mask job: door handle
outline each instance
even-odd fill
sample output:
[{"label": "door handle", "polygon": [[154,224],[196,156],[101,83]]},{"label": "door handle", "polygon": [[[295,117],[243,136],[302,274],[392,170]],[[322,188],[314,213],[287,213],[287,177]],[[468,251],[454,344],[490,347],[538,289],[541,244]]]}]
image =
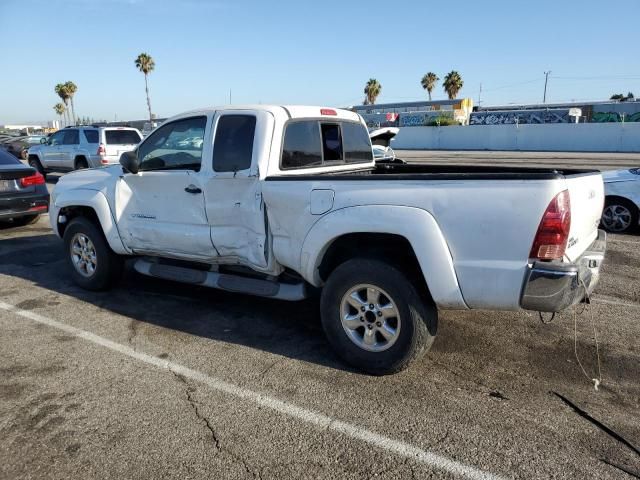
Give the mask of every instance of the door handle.
[{"label": "door handle", "polygon": [[189,193],[194,194],[202,193],[202,190],[198,187],[192,184],[188,186],[184,189],[184,190]]}]

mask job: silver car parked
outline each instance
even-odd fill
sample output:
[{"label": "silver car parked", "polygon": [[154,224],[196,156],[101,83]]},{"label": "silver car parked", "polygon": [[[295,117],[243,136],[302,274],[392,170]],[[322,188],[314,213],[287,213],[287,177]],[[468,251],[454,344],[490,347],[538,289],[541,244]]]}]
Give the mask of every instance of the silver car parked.
[{"label": "silver car parked", "polygon": [[118,163],[123,152],[134,150],[142,139],[141,133],[136,128],[122,127],[110,127],[81,126],[77,127],[67,127],[54,133],[40,145],[29,148],[28,155],[28,164],[44,175],[49,172],[63,172],[86,168],[94,168]]}]

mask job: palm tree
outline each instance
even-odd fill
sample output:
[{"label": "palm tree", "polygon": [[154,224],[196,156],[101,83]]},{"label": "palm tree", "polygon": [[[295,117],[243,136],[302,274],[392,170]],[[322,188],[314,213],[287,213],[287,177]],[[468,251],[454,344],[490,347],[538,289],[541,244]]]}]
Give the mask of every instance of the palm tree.
[{"label": "palm tree", "polygon": [[364,105],[374,104],[377,98],[381,92],[382,87],[380,83],[375,79],[371,78],[366,84],[364,90],[365,96]]},{"label": "palm tree", "polygon": [[145,82],[145,88],[150,122],[153,122],[153,119],[150,101],[148,86],[148,74],[155,69],[155,63],[152,57],[146,53],[141,53],[135,60],[135,66],[144,74]]},{"label": "palm tree", "polygon": [[55,92],[60,98],[63,102],[65,107],[65,123],[67,126],[70,122],[68,121],[69,115],[68,108],[69,98],[66,86],[66,84],[57,84],[55,87]]},{"label": "palm tree", "polygon": [[61,119],[61,124],[62,122],[62,117],[66,110],[65,106],[61,103],[56,103],[53,108],[58,115],[59,115]]},{"label": "palm tree", "polygon": [[435,86],[438,81],[439,77],[433,72],[429,72],[423,76],[421,80],[421,84],[423,89],[427,90],[428,94],[429,101],[432,101],[431,94]]},{"label": "palm tree", "polygon": [[65,88],[71,104],[71,111],[73,119],[73,124],[76,125],[77,123],[77,118],[75,114],[75,112],[73,98],[78,89],[76,85],[71,81],[67,81],[64,85]]},{"label": "palm tree", "polygon": [[443,84],[444,91],[447,93],[449,99],[451,100],[455,99],[457,95],[463,86],[463,81],[460,75],[457,71],[451,71],[445,76]]}]

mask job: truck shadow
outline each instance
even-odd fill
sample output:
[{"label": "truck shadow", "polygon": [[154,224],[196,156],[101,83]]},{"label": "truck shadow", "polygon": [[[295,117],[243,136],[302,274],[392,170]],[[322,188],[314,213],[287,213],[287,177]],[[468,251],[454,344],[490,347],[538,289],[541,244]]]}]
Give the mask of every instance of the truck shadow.
[{"label": "truck shadow", "polygon": [[[57,297],[67,296],[130,319],[133,330],[139,321],[160,328],[153,334],[170,336],[176,331],[226,343],[241,345],[279,355],[349,372],[355,371],[339,360],[325,339],[320,322],[318,299],[314,297],[301,302],[288,302],[232,293],[196,286],[165,281],[139,275],[128,265],[121,283],[109,292],[88,292],[73,284],[65,261],[62,243],[41,223],[28,228],[29,236],[0,239],[0,274],[23,279],[50,291]],[[533,317],[524,313],[476,311],[469,312],[441,312],[438,337],[429,356],[432,363],[457,365],[456,370],[466,371],[470,384],[483,377],[502,377],[498,384],[508,383],[515,370],[528,377],[537,375],[560,384],[582,384],[583,380],[572,360],[573,348],[569,316],[550,326],[544,326]],[[606,353],[607,362],[615,365],[618,378],[634,378],[638,373],[637,360],[627,352],[610,352]],[[18,306],[24,309],[44,307],[48,303],[31,299]],[[589,351],[593,346],[588,336],[582,335],[578,342],[581,351]],[[0,289],[0,299],[16,293],[17,289]],[[503,371],[504,375],[497,375],[492,369]],[[56,297],[54,304],[66,301]],[[500,358],[496,358],[495,351],[500,351]],[[510,344],[515,348],[503,348]]]}]

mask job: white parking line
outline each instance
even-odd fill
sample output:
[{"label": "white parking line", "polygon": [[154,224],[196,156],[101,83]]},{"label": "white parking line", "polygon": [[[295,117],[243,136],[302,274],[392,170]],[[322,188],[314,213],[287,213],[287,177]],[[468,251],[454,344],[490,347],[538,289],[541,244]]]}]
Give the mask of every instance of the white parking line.
[{"label": "white parking line", "polygon": [[36,322],[61,330],[77,337],[153,366],[170,371],[206,385],[213,389],[265,407],[295,419],[321,428],[325,430],[336,432],[357,440],[363,441],[383,450],[408,458],[420,463],[469,479],[499,479],[500,477],[456,461],[441,455],[424,450],[405,442],[396,440],[347,422],[291,404],[265,394],[259,393],[207,375],[174,362],[152,356],[138,351],[87,331],[65,324],[33,312],[23,310],[0,301],[0,308]]}]

